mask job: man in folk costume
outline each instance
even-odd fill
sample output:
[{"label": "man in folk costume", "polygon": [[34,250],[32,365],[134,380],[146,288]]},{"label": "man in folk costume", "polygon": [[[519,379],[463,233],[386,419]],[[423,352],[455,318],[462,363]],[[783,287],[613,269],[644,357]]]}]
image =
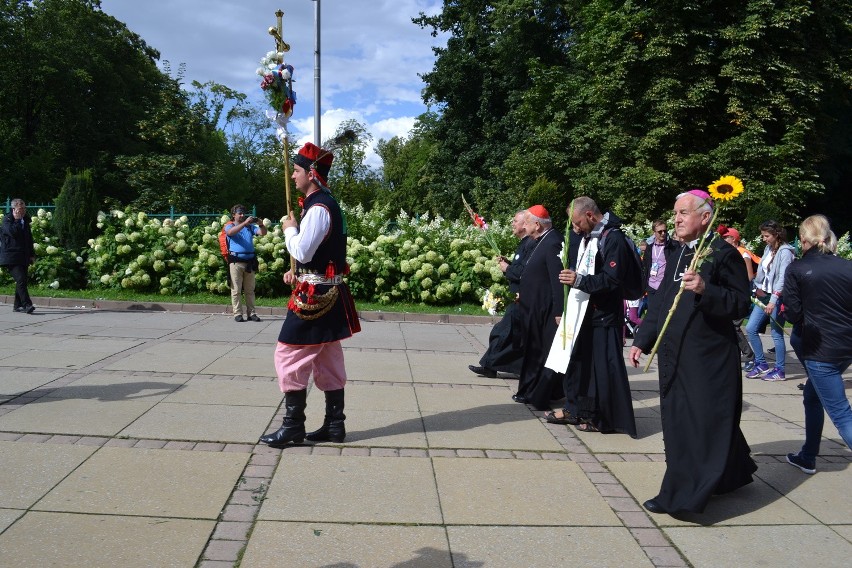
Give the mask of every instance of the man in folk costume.
[{"label": "man in folk costume", "polygon": [[752,482],[752,474],[758,469],[750,455],[750,449],[740,429],[742,406],[742,378],[737,341],[731,321],[748,315],[750,291],[745,266],[737,250],[717,238],[710,243],[709,254],[695,271],[687,270],[693,258],[697,242],[707,230],[712,217],[713,202],[704,190],[692,190],[678,196],[675,206],[675,230],[682,244],[669,255],[665,277],[657,295],[640,327],[629,355],[632,364],[638,367],[641,354],[650,352],[660,333],[678,290],[683,287],[683,293],[658,348],[660,402],[666,461],[666,470],[658,496],[646,501],[643,507],[654,513],[703,513],[712,495],[727,493]]},{"label": "man in folk costume", "polygon": [[581,431],[625,433],[635,438],[637,434],[630,390],[623,353],[624,295],[623,289],[629,263],[634,261],[631,257],[634,253],[620,228],[623,222],[612,212],[603,214],[592,199],[584,196],[575,199],[569,211],[573,211],[572,224],[574,232],[584,236],[579,251],[575,270],[566,269],[560,272],[559,281],[587,294],[587,307],[578,327],[574,331],[576,340],[563,382],[566,404],[562,410],[546,414],[546,419],[552,423],[577,425]]},{"label": "man in folk costume", "polygon": [[532,404],[538,410],[548,410],[550,400],[560,397],[558,375],[544,366],[550,344],[556,332],[558,317],[562,314],[563,290],[557,279],[562,266],[560,255],[563,239],[561,234],[552,228],[552,222],[548,211],[540,204],[527,209],[526,224],[526,233],[533,241],[526,256],[519,289],[519,313],[523,328],[518,338],[525,349],[517,393],[512,397],[516,402]]},{"label": "man in folk costume", "polygon": [[[285,273],[284,282],[295,286],[288,307],[288,312],[280,332],[274,358],[280,390],[285,394],[285,416],[282,427],[274,433],[261,437],[260,441],[276,447],[305,440],[317,442],[328,441],[339,443],[345,439],[344,388],[346,381],[343,352],[340,341],[359,331],[360,326],[352,297],[342,278],[349,271],[346,262],[346,228],[342,210],[328,189],[326,180],[333,158],[333,154],[307,142],[299,151],[294,161],[292,178],[298,191],[303,192],[301,225],[291,216],[282,221],[288,253],[297,261],[295,272]],[[319,430],[305,434],[305,412],[308,381],[312,373],[316,387],[325,392],[326,410],[323,426]]]}]

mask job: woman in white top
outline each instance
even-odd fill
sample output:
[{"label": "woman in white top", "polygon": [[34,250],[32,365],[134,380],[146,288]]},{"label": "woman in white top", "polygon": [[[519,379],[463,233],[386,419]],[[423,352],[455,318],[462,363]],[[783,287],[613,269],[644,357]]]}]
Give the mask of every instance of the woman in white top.
[{"label": "woman in white top", "polygon": [[[794,250],[786,241],[786,231],[781,225],[771,220],[763,223],[760,227],[762,240],[767,244],[755,277],[755,296],[765,307],[755,304],[749,317],[746,332],[750,344],[755,354],[754,361],[754,368],[745,376],[749,379],[761,379],[771,381],[785,381],[785,343],[783,331],[780,322],[780,311],[785,271],[795,256]],[[773,369],[767,363],[758,331],[767,324],[767,319],[771,320],[770,331],[774,343],[776,361]]]}]

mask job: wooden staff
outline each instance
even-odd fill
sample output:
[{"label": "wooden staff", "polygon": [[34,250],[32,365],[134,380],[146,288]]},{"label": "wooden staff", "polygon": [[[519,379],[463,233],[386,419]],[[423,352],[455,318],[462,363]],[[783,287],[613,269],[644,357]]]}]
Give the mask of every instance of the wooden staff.
[{"label": "wooden staff", "polygon": [[[285,178],[285,193],[287,216],[292,218],[293,214],[291,204],[290,174],[289,163],[289,146],[287,129],[285,125],[283,140],[283,151]],[[269,33],[274,37],[276,44],[276,51],[279,53],[289,52],[290,47],[287,43],[283,41],[283,11],[279,9],[275,12],[277,23],[276,28],[270,28]],[[290,254],[290,264],[291,268],[295,273],[296,262],[294,257]],[[280,56],[278,63],[283,64],[283,56]]]}]

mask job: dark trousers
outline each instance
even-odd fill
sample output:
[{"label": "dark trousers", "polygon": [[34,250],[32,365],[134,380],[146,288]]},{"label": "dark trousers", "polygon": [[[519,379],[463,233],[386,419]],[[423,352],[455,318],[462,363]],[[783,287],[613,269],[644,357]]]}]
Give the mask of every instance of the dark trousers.
[{"label": "dark trousers", "polygon": [[28,280],[28,265],[8,265],[6,267],[9,271],[16,284],[15,289],[14,308],[26,308],[32,304],[27,288]]},{"label": "dark trousers", "polygon": [[741,327],[744,318],[734,321],[733,323],[737,337],[738,345],[742,356],[752,359],[754,358],[754,352],[745,335]]}]

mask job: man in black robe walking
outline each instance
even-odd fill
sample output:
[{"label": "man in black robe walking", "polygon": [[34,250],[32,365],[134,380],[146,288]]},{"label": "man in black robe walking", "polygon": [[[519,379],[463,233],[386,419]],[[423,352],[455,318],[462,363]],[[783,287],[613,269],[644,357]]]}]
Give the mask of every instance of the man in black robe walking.
[{"label": "man in black robe walking", "polygon": [[572,225],[575,233],[582,235],[587,244],[597,242],[597,249],[595,253],[584,245],[576,264],[577,270],[562,270],[559,281],[589,294],[588,306],[579,329],[571,360],[564,378],[565,407],[561,411],[545,414],[548,422],[560,424],[576,424],[581,431],[625,433],[635,438],[637,434],[630,390],[623,354],[624,286],[629,263],[636,261],[630,256],[635,254],[621,229],[622,221],[612,212],[602,213],[592,198],[584,196],[575,199],[569,212],[573,211]]},{"label": "man in black robe walking", "polygon": [[557,329],[557,318],[562,314],[563,290],[558,278],[562,265],[560,256],[563,240],[562,234],[552,228],[551,216],[543,206],[535,205],[527,210],[526,231],[532,241],[522,274],[519,293],[519,313],[522,329],[518,339],[523,346],[524,355],[517,393],[512,397],[516,402],[530,404],[538,410],[547,410],[551,399],[561,397],[559,375],[544,366],[550,346]]},{"label": "man in black robe walking", "polygon": [[678,196],[675,206],[675,230],[682,244],[670,254],[664,279],[635,338],[629,357],[634,367],[638,367],[641,354],[650,352],[658,336],[679,288],[683,286],[684,291],[658,349],[660,402],[667,469],[658,496],[646,501],[643,507],[654,513],[703,512],[712,495],[727,493],[751,482],[757,467],[750,455],[750,449],[740,429],[742,406],[742,378],[737,341],[731,321],[748,315],[750,291],[745,266],[737,250],[718,239],[712,240],[710,253],[696,272],[687,270],[694,255],[697,240],[707,231],[712,215],[712,199],[703,190],[692,190]]},{"label": "man in black robe walking", "polygon": [[[476,374],[491,378],[497,377],[497,372],[503,372],[515,375],[520,375],[523,356],[523,351],[514,339],[520,327],[519,316],[516,303],[512,301],[506,307],[503,318],[492,328],[489,338],[489,346],[479,362],[479,366],[469,365],[469,369]],[[499,257],[499,267],[507,279],[510,295],[513,301],[520,288],[520,281],[527,253],[532,240],[526,234],[525,222],[526,210],[516,212],[512,222],[512,233],[521,240],[512,258]]]}]

